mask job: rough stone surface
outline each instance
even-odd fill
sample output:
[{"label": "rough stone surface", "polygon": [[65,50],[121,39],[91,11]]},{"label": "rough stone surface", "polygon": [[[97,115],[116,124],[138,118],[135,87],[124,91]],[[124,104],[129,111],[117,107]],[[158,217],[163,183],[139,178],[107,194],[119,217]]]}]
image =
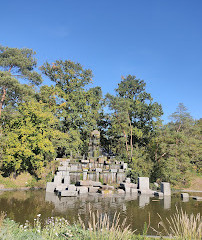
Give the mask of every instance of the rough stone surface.
[{"label": "rough stone surface", "polygon": [[68,191],[76,191],[76,186],[72,184],[71,184],[67,187]]},{"label": "rough stone surface", "polygon": [[54,178],[54,182],[56,185],[60,185],[62,182],[62,176],[58,175],[55,175]]},{"label": "rough stone surface", "polygon": [[159,197],[163,197],[164,194],[161,192],[154,192],[154,195]]},{"label": "rough stone surface", "polygon": [[88,187],[82,186],[78,186],[77,189],[78,193],[81,194],[87,194],[88,192]]},{"label": "rough stone surface", "polygon": [[171,192],[170,183],[166,182],[161,182],[161,193],[162,191],[164,195],[170,196],[171,194]]},{"label": "rough stone surface", "polygon": [[138,189],[132,188],[130,188],[130,193],[133,194],[138,194]]},{"label": "rough stone surface", "polygon": [[185,199],[183,198],[189,198],[189,194],[187,193],[181,193],[181,198]]},{"label": "rough stone surface", "polygon": [[149,190],[149,178],[147,177],[138,177],[138,189],[143,190]]},{"label": "rough stone surface", "polygon": [[114,186],[106,185],[101,185],[102,190],[114,190]]},{"label": "rough stone surface", "polygon": [[130,193],[131,191],[130,192],[131,188],[129,187],[125,187],[125,193]]},{"label": "rough stone surface", "polygon": [[119,194],[125,194],[125,191],[122,189],[118,189],[117,192]]},{"label": "rough stone surface", "polygon": [[96,172],[102,172],[102,169],[100,168],[96,168]]},{"label": "rough stone surface", "polygon": [[139,192],[137,193],[148,195],[154,195],[154,192],[156,192],[149,189],[142,189],[137,191]]},{"label": "rough stone surface", "polygon": [[56,184],[53,182],[47,182],[46,187],[46,192],[53,193],[56,187]]},{"label": "rough stone surface", "polygon": [[198,201],[202,201],[202,197],[196,196],[194,197],[193,198],[193,199]]},{"label": "rough stone surface", "polygon": [[70,176],[65,176],[64,179],[64,184],[69,185],[70,183]]},{"label": "rough stone surface", "polygon": [[91,193],[96,193],[98,191],[99,187],[95,187],[92,186],[88,187],[88,192]]},{"label": "rough stone surface", "polygon": [[113,173],[117,173],[117,169],[111,169],[110,171]]}]

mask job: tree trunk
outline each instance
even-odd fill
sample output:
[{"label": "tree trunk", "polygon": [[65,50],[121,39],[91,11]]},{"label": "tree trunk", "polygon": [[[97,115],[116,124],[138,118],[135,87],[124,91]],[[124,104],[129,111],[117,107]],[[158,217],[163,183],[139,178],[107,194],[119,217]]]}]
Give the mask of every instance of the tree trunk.
[{"label": "tree trunk", "polygon": [[4,99],[5,101],[6,93],[6,89],[7,88],[3,87],[3,93],[0,103],[0,121],[1,119],[1,115]]}]

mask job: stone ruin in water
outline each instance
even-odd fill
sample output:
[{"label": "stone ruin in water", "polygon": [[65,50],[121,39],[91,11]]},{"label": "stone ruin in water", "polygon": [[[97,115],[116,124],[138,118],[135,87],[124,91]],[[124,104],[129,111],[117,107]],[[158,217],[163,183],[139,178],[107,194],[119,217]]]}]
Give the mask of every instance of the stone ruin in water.
[{"label": "stone ruin in water", "polygon": [[[53,182],[48,182],[46,188],[46,192],[55,193],[62,197],[74,197],[79,195],[77,194],[99,193],[104,194],[109,194],[115,192],[119,194],[137,194],[156,195],[160,197],[168,195],[171,195],[170,187],[170,183],[161,183],[161,192],[157,192],[153,191],[149,188],[149,178],[145,177],[138,177],[138,184],[132,183],[131,182],[130,178],[126,178],[127,167],[127,163],[122,161],[118,161],[113,158],[106,156],[100,156],[100,131],[94,130],[90,136],[88,158],[86,159],[70,160],[72,159],[55,159],[60,161],[60,166],[59,166],[55,176]],[[119,184],[119,187],[117,189],[108,184]]]}]

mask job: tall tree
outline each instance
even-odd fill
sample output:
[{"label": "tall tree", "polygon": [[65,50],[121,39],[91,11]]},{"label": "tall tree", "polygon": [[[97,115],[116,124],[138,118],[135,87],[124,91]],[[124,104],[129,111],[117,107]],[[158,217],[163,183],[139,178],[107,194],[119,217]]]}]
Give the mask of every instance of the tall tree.
[{"label": "tall tree", "polygon": [[109,103],[109,107],[112,112],[112,120],[111,118],[112,128],[117,135],[119,135],[119,139],[124,139],[125,145],[125,150],[131,163],[133,158],[133,148],[134,144],[139,144],[139,146],[146,146],[151,138],[154,131],[157,125],[157,121],[162,114],[162,108],[158,103],[154,102],[150,94],[145,91],[146,83],[142,80],[138,79],[134,76],[129,75],[125,78],[123,77],[121,82],[116,90],[117,95],[115,97],[109,94],[105,95]]},{"label": "tall tree", "polygon": [[36,59],[33,57],[35,53],[30,49],[24,48],[20,49],[16,48],[12,48],[0,46],[0,92],[1,96],[0,101],[0,121],[1,119],[3,106],[5,105],[7,99],[16,99],[28,89],[22,87],[24,86],[19,83],[19,79],[28,80],[30,83],[38,85],[42,82],[42,78],[34,69],[37,63]]},{"label": "tall tree", "polygon": [[61,150],[60,155],[67,154],[68,156],[72,152],[73,155],[75,155],[79,152],[81,153],[86,151],[88,142],[89,134],[97,125],[97,121],[99,117],[99,111],[101,107],[101,102],[102,95],[101,88],[98,87],[87,89],[87,85],[92,82],[92,71],[88,69],[84,69],[80,64],[68,60],[64,61],[56,61],[52,64],[46,63],[41,67],[42,72],[52,80],[55,84],[55,90],[58,97],[58,114],[57,114],[61,121],[61,127],[62,131],[68,134],[73,141],[69,142],[69,145],[64,146]]}]

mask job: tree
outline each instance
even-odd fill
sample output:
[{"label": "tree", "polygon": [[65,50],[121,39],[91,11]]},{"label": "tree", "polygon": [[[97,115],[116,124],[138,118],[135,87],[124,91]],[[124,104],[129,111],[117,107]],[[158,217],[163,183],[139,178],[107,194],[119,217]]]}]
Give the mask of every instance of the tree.
[{"label": "tree", "polygon": [[5,105],[6,97],[9,100],[13,99],[13,100],[17,98],[27,91],[27,86],[19,84],[19,79],[28,80],[30,83],[38,85],[42,82],[42,78],[34,69],[37,63],[33,56],[36,53],[29,49],[25,48],[21,49],[15,48],[11,48],[0,46],[0,91],[1,95],[0,102],[0,121],[1,119],[3,106]]},{"label": "tree", "polygon": [[27,171],[36,176],[40,177],[44,174],[46,166],[56,157],[57,142],[67,138],[66,137],[65,134],[60,132],[56,128],[58,121],[54,116],[49,108],[47,108],[46,104],[38,102],[33,99],[19,104],[16,110],[11,117],[4,128],[4,141],[3,150],[2,165],[1,169],[3,170],[6,175],[8,175],[13,172],[15,173],[19,173],[23,171]]},{"label": "tree", "polygon": [[[125,78],[123,77],[121,82],[116,90],[117,95],[113,96],[109,94],[105,95],[109,104],[109,107],[112,112],[111,123],[111,131],[117,136],[120,141],[125,142],[125,150],[127,154],[128,158],[132,163],[133,157],[133,148],[134,144],[138,144],[140,146],[146,146],[149,141],[152,137],[153,132],[154,132],[157,125],[157,121],[162,114],[162,108],[158,103],[154,102],[150,94],[145,91],[145,87],[146,85],[144,81],[136,78],[137,77],[129,75]],[[120,144],[116,143],[116,147]]]},{"label": "tree", "polygon": [[[167,124],[160,129],[159,134],[157,138],[153,139],[153,161],[154,163],[153,180],[159,179],[161,181],[168,181],[175,185],[178,184],[178,185],[182,184],[185,185],[189,183],[190,177],[190,172],[195,170],[196,164],[200,158],[201,147],[200,146],[200,140],[198,137],[199,129],[197,129],[195,122],[187,111],[186,107],[181,103],[180,103],[175,112],[170,117],[172,121]],[[198,165],[197,169],[201,168]]]},{"label": "tree", "polygon": [[92,82],[92,71],[88,69],[84,69],[80,64],[67,60],[65,61],[56,61],[52,65],[46,62],[41,68],[42,72],[47,76],[55,83],[55,91],[58,98],[57,100],[58,110],[56,114],[60,120],[61,124],[61,131],[66,133],[71,136],[72,141],[70,141],[67,145],[60,148],[59,154],[60,156],[73,154],[74,156],[82,153],[86,152],[88,144],[90,132],[97,127],[97,121],[99,117],[99,111],[101,107],[102,92],[100,87],[98,87],[87,89],[87,85]]}]

